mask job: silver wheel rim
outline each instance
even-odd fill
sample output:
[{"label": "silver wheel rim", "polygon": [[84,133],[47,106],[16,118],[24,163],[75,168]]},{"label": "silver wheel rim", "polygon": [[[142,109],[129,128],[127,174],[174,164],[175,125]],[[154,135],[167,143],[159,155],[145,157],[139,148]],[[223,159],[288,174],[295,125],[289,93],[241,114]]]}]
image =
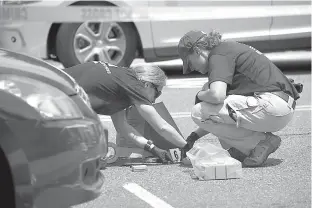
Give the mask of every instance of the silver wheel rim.
[{"label": "silver wheel rim", "polygon": [[103,61],[108,62],[112,64],[118,65],[123,58],[125,54],[126,46],[126,38],[123,29],[117,23],[109,22],[85,22],[79,26],[75,34],[74,39],[73,46],[75,54],[80,63],[88,62],[93,61]]}]

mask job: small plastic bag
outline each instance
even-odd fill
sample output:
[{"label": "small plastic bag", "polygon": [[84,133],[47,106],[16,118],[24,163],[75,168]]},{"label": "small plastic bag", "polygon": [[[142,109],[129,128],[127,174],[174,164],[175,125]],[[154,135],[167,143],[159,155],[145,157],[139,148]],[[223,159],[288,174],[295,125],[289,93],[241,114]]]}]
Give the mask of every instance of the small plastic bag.
[{"label": "small plastic bag", "polygon": [[201,180],[229,179],[234,178],[242,178],[242,166],[241,162],[231,157],[229,153],[225,149],[221,148],[209,143],[204,144],[196,144],[191,150],[186,153],[190,160],[192,164],[194,171],[195,175]]}]

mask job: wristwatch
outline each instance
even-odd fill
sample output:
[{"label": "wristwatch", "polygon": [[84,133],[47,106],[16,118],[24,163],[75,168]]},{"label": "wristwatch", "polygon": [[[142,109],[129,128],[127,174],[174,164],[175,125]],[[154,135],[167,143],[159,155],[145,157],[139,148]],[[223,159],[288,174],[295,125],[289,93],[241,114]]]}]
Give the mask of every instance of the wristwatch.
[{"label": "wristwatch", "polygon": [[148,140],[146,145],[144,146],[144,150],[149,151],[150,151],[156,146],[154,145],[152,140]]}]

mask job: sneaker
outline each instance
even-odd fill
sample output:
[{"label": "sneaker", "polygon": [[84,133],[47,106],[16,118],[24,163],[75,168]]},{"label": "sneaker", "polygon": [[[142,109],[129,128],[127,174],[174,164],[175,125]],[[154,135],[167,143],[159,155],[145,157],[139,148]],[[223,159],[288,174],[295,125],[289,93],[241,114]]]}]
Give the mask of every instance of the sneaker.
[{"label": "sneaker", "polygon": [[260,141],[254,149],[253,149],[248,157],[244,159],[243,164],[244,165],[247,167],[254,167],[263,165],[264,163],[267,159],[270,154],[276,151],[279,147],[281,143],[281,138],[278,136],[271,133],[267,133],[267,138],[264,140]]},{"label": "sneaker", "polygon": [[241,162],[245,161],[243,160],[248,156],[245,154],[233,147],[231,147],[231,148],[227,150],[232,158],[233,158]]}]

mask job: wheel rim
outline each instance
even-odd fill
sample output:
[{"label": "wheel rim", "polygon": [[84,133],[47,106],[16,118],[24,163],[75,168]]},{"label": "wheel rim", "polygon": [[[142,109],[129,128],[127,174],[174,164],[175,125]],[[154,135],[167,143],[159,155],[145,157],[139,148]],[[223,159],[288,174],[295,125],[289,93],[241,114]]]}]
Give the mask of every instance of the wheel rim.
[{"label": "wheel rim", "polygon": [[108,62],[112,64],[118,65],[123,58],[125,54],[126,46],[126,38],[123,29],[117,23],[107,22],[87,22],[81,24],[77,30],[74,37],[73,47],[75,52],[75,54],[80,63],[88,62],[93,61],[103,61]]}]

